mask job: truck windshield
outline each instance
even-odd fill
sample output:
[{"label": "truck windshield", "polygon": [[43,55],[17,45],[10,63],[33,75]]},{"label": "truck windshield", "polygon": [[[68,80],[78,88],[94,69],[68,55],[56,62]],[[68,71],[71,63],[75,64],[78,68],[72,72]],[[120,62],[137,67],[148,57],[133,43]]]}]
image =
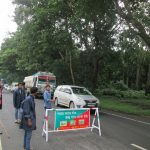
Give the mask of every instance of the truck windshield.
[{"label": "truck windshield", "polygon": [[91,94],[88,90],[84,88],[72,87],[73,92],[74,94],[83,95],[91,95]]},{"label": "truck windshield", "polygon": [[[46,79],[39,79],[38,83],[40,84],[44,84],[48,82],[47,81]],[[55,80],[49,80],[49,82],[48,80],[49,84],[55,84]]]},{"label": "truck windshield", "polygon": [[45,84],[46,83],[46,79],[39,79],[38,83],[41,84]]}]

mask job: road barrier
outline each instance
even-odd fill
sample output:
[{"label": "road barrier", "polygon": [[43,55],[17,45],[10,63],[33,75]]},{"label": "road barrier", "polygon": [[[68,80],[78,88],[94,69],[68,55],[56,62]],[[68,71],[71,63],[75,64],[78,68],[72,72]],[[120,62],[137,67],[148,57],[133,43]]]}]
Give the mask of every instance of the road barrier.
[{"label": "road barrier", "polygon": [[[99,113],[98,108],[78,108],[76,109],[46,109],[45,114],[43,127],[42,136],[46,135],[46,143],[48,140],[48,133],[51,132],[58,132],[63,131],[78,130],[87,129],[91,129],[92,132],[94,128],[98,129],[99,133],[99,136],[101,136],[101,131],[100,124]],[[49,126],[49,123],[51,123],[49,117],[49,112],[53,112],[54,114],[54,122],[52,130]],[[94,116],[92,120],[91,116],[91,110],[95,110]],[[96,121],[97,119],[97,125],[95,125]]]}]

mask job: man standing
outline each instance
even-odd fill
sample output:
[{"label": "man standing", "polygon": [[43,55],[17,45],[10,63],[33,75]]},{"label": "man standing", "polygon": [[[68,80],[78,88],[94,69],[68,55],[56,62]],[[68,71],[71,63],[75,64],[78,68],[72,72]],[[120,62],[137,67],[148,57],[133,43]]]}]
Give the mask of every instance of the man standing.
[{"label": "man standing", "polygon": [[[1,82],[0,83],[0,109],[2,109],[2,94],[3,86]],[[0,131],[0,134],[2,134],[2,131]]]},{"label": "man standing", "polygon": [[22,118],[20,126],[21,129],[24,129],[25,132],[24,137],[24,149],[27,150],[31,150],[30,145],[30,143],[32,135],[32,130],[36,130],[36,116],[35,107],[35,103],[34,99],[36,95],[38,89],[36,87],[32,87],[30,90],[30,93],[32,93],[28,96],[26,98],[22,103],[22,107],[21,105],[22,111]]},{"label": "man standing", "polygon": [[44,101],[44,105],[45,111],[47,109],[51,109],[52,107],[51,101],[52,102],[54,101],[52,100],[51,99],[51,90],[50,92],[51,88],[49,84],[48,84],[45,86],[45,90],[43,95]]},{"label": "man standing", "polygon": [[15,109],[15,120],[16,118],[15,123],[20,123],[21,119],[20,110],[21,103],[25,98],[25,91],[24,91],[22,83],[18,83],[18,88],[14,91],[13,96],[13,102]]},{"label": "man standing", "polygon": [[2,109],[2,94],[3,86],[0,81],[0,109]]}]

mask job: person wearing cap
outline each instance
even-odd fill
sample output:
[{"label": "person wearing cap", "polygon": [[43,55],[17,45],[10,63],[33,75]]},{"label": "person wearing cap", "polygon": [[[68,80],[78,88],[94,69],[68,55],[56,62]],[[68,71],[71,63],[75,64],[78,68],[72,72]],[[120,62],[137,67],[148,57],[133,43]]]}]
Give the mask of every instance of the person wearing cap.
[{"label": "person wearing cap", "polygon": [[21,82],[19,84],[18,82],[18,87],[13,93],[13,102],[15,110],[15,123],[20,123],[21,119],[20,110],[21,103],[25,98],[25,89],[24,91],[23,86]]}]

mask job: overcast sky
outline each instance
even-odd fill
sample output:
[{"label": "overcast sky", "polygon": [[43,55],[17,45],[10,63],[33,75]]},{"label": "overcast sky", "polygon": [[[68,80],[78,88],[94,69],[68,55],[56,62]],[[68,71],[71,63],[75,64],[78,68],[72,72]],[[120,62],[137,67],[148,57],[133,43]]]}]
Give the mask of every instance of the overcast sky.
[{"label": "overcast sky", "polygon": [[14,11],[15,6],[11,3],[13,1],[11,0],[1,0],[0,5],[0,47],[2,42],[3,42],[3,39],[7,37],[9,32],[13,32],[16,31],[17,26],[15,22],[13,21]]}]

